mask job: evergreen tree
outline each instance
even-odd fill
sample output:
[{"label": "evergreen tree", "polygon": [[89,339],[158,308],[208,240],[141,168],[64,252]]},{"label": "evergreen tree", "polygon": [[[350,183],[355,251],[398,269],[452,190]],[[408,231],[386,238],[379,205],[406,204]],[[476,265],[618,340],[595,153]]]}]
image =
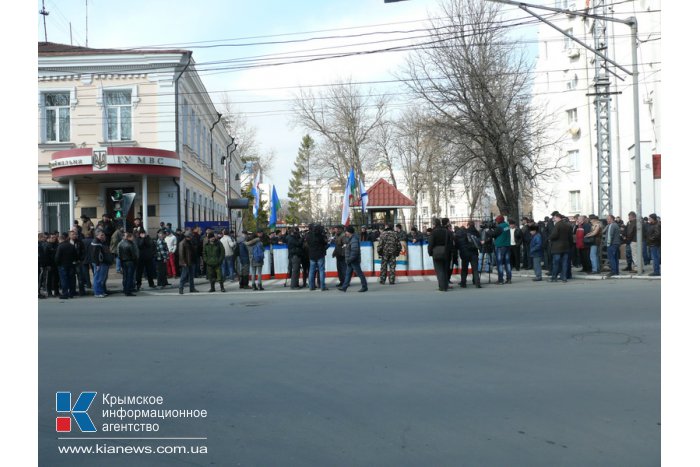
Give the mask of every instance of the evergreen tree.
[{"label": "evergreen tree", "polygon": [[295,167],[292,173],[292,177],[289,182],[289,189],[288,193],[289,203],[289,213],[286,219],[289,224],[308,223],[313,221],[312,216],[310,186],[308,183],[310,175],[309,171],[311,159],[315,150],[315,143],[312,137],[307,134],[302,139],[295,162]]}]

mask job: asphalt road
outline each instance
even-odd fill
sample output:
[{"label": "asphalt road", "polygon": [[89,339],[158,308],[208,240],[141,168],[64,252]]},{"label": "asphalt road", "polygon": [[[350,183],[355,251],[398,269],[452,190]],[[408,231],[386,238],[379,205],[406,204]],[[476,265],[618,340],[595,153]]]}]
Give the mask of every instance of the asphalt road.
[{"label": "asphalt road", "polygon": [[[62,466],[280,465],[289,466],[426,466],[655,466],[660,464],[660,282],[625,280],[586,281],[552,284],[522,279],[511,285],[437,292],[435,283],[419,282],[380,287],[370,283],[370,293],[356,294],[357,284],[346,293],[275,290],[187,295],[170,294],[102,299],[42,300],[39,304],[39,465]],[[159,423],[159,432],[112,432],[82,433],[74,425],[71,433],[56,433],[55,392],[72,391],[74,403],[80,391],[98,392],[88,413],[99,429],[106,423]],[[119,396],[162,395],[162,406],[124,406],[128,409],[206,409],[207,418],[125,420],[102,418],[103,403],[103,394]],[[108,447],[206,446],[208,454],[60,454],[59,446],[99,446]],[[101,437],[145,437],[204,437],[200,440],[95,440]]]}]

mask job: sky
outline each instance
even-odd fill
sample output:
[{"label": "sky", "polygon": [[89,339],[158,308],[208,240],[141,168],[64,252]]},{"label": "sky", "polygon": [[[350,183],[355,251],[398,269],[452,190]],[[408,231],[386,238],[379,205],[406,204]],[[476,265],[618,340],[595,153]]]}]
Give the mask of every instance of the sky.
[{"label": "sky", "polygon": [[[386,31],[408,31],[424,27],[430,9],[435,10],[437,0],[413,0],[387,4],[380,0],[309,0],[294,2],[277,0],[243,1],[209,0],[197,2],[187,1],[157,1],[43,0],[49,14],[46,18],[46,36],[50,42],[68,43],[95,48],[107,48],[168,46],[193,50],[193,58],[201,69],[200,75],[215,104],[221,102],[223,93],[227,93],[236,108],[256,130],[260,151],[275,153],[275,163],[267,182],[275,184],[282,197],[286,197],[290,175],[301,139],[307,131],[293,124],[292,100],[302,86],[319,91],[324,88],[310,87],[350,79],[356,82],[392,80],[406,58],[404,53],[384,53],[270,67],[235,69],[232,63],[216,65],[212,62],[272,54],[308,53],[312,49],[326,48],[325,52],[353,51],[409,44],[407,40],[371,45],[360,44],[373,41],[421,36],[422,32],[386,35]],[[394,93],[394,107],[399,108],[409,100],[398,83],[366,85],[362,90]],[[38,41],[44,41],[43,17],[36,14]],[[352,38],[329,38],[327,37],[376,33]],[[288,41],[320,37],[326,38],[294,43]],[[516,34],[534,34],[521,28]],[[287,42],[262,45],[259,42]],[[38,12],[42,7],[42,1],[38,1]]]}]

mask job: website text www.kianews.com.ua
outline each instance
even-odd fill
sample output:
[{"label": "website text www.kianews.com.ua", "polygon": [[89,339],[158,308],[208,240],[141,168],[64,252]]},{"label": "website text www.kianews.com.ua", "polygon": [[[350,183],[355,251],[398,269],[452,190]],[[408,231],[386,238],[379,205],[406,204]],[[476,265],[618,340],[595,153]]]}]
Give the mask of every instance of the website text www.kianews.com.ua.
[{"label": "website text www.kianews.com.ua", "polygon": [[166,445],[153,446],[149,445],[141,446],[131,446],[113,445],[102,443],[96,443],[92,445],[81,445],[75,446],[71,445],[65,446],[58,446],[58,452],[61,454],[134,454],[138,455],[159,454],[207,454],[207,447],[203,445],[192,445],[188,446],[180,445],[176,446]]}]

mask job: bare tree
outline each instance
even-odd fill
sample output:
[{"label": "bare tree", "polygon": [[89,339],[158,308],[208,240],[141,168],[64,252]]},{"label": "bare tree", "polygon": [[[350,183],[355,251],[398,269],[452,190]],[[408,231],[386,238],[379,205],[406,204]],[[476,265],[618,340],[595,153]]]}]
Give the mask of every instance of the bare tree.
[{"label": "bare tree", "polygon": [[532,106],[529,93],[532,79],[531,69],[523,53],[506,35],[506,28],[500,20],[500,6],[483,0],[445,0],[436,16],[431,21],[432,44],[421,48],[410,56],[405,67],[409,88],[440,117],[436,121],[442,129],[442,137],[459,150],[456,171],[468,166],[487,176],[493,189],[501,214],[518,217],[519,201],[524,182],[530,187],[536,186],[538,178],[546,177],[558,165],[542,158],[543,149],[554,142],[544,140],[544,129],[548,123],[545,114]]},{"label": "bare tree", "polygon": [[354,167],[358,176],[364,180],[364,168],[373,168],[372,152],[367,149],[373,136],[380,126],[386,113],[387,100],[383,95],[376,98],[370,97],[372,92],[362,95],[361,90],[350,80],[338,82],[318,94],[301,90],[294,103],[293,107],[296,114],[296,124],[320,136],[323,150],[319,154],[316,166],[322,165],[332,180],[344,185],[351,167]]}]

